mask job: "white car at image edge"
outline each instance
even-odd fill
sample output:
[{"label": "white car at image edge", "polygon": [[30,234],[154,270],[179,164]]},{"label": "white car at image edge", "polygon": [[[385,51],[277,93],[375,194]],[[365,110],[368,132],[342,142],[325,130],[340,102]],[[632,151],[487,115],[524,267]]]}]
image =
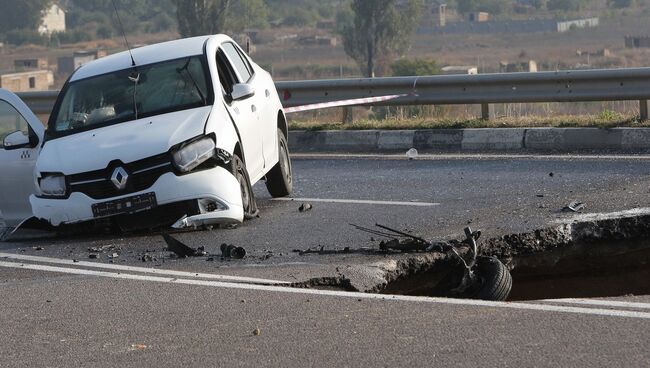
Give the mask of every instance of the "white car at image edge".
[{"label": "white car at image edge", "polygon": [[168,225],[183,227],[241,222],[258,211],[251,186],[263,178],[272,197],[288,196],[292,191],[292,173],[287,144],[287,126],[285,116],[271,76],[251,60],[232,39],[223,34],[178,40],[144,47],[99,59],[76,70],[62,88],[45,129],[19,98],[7,91],[0,90],[0,163],[3,173],[0,184],[2,188],[0,207],[7,226],[15,226],[24,219],[33,216],[56,226],[110,218],[122,228],[144,228]]}]

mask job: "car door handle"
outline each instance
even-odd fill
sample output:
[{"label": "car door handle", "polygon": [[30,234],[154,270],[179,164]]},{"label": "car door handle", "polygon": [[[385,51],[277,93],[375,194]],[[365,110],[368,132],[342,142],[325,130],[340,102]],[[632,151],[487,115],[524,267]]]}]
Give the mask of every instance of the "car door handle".
[{"label": "car door handle", "polygon": [[251,108],[252,112],[256,112],[257,110],[256,106],[255,105],[251,105]]}]

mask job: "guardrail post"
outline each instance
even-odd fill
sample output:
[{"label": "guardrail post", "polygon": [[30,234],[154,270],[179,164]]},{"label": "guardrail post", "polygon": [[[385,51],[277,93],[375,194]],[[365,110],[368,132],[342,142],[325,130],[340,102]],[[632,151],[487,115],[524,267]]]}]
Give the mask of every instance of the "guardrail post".
[{"label": "guardrail post", "polygon": [[485,103],[481,104],[481,118],[484,120],[490,120],[490,112],[489,105],[488,103]]},{"label": "guardrail post", "polygon": [[640,119],[641,121],[645,121],[648,120],[649,116],[648,115],[649,111],[648,106],[648,100],[641,100],[639,101],[640,107]]},{"label": "guardrail post", "polygon": [[350,124],[353,123],[353,108],[351,107],[344,107],[342,110],[342,123],[346,124]]}]

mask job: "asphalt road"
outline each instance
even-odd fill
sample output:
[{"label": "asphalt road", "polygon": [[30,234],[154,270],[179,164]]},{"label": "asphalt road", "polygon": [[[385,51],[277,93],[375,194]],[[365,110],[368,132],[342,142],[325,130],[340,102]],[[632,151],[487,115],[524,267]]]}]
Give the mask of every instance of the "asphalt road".
[{"label": "asphalt road", "polygon": [[[609,212],[649,206],[650,157],[583,158],[579,157],[532,157],[438,156],[410,161],[396,158],[295,157],[295,201],[272,201],[261,184],[255,187],[262,215],[238,228],[182,233],[175,236],[191,246],[205,246],[207,252],[218,255],[221,242],[245,246],[250,256],[239,262],[219,258],[171,259],[159,235],[116,236],[106,235],[0,242],[0,251],[20,258],[0,258],[0,366],[407,366],[605,366],[646,367],[650,362],[650,299],[646,296],[547,302],[494,303],[348,293],[334,290],[291,289],[280,286],[265,286],[271,281],[301,281],[310,277],[342,274],[353,263],[365,261],[363,256],[298,255],[293,249],[377,246],[369,235],[353,229],[349,223],[370,226],[377,222],[432,238],[459,237],[468,224],[490,236],[533,230],[572,216],[559,210],[572,200],[586,202],[586,212]],[[302,214],[297,207],[307,201],[315,208]],[[157,259],[149,263],[140,260],[145,253]],[[88,254],[97,253],[100,259],[90,260]],[[175,275],[165,270],[187,271]],[[236,277],[260,278],[264,280],[240,279]]]}]

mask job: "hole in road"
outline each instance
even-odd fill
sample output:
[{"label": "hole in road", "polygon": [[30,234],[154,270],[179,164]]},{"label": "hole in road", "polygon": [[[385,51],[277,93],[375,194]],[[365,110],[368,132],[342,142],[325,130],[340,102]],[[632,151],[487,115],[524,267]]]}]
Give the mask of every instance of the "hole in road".
[{"label": "hole in road", "polygon": [[[614,297],[632,295],[650,295],[650,242],[631,242],[619,241],[613,242],[578,245],[526,255],[514,256],[507,262],[511,268],[513,282],[508,301],[516,301],[568,298]],[[461,272],[457,263],[451,260],[445,260],[437,263],[425,271],[415,272],[395,279],[382,288],[381,293],[422,296],[450,296],[448,291],[457,286]]]},{"label": "hole in road", "polygon": [[612,297],[630,295],[650,295],[650,244],[617,242],[596,244],[577,246],[571,249],[551,251],[546,254],[523,256],[513,259],[515,267],[511,272],[514,281],[509,300],[525,300],[567,298]]}]

